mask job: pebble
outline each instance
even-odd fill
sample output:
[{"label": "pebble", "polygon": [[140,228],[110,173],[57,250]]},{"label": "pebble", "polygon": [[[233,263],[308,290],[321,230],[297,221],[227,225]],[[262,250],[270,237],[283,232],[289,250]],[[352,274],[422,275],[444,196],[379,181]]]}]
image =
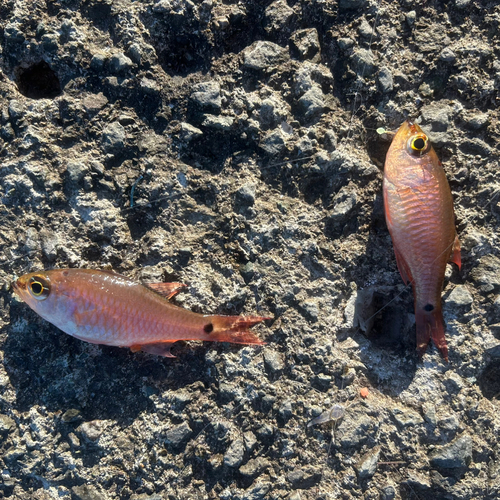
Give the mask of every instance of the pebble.
[{"label": "pebble", "polygon": [[294,32],[290,38],[291,54],[299,60],[310,60],[314,62],[319,62],[321,58],[320,45],[317,29],[313,28],[311,29],[304,29]]},{"label": "pebble", "polygon": [[468,127],[473,130],[478,130],[484,127],[489,124],[490,120],[488,113],[483,113],[479,111],[474,111],[464,117],[465,122]]},{"label": "pebble", "polygon": [[309,467],[304,468],[297,468],[292,471],[288,474],[287,479],[290,482],[293,489],[307,489],[311,488],[315,485],[320,481],[322,476],[322,472]]},{"label": "pebble", "polygon": [[262,457],[258,457],[250,460],[248,462],[239,468],[239,472],[245,477],[249,479],[257,477],[263,472],[270,467],[271,463],[268,459]]},{"label": "pebble", "polygon": [[98,72],[102,70],[105,64],[107,58],[105,54],[101,53],[97,53],[93,55],[93,56],[90,63],[90,69],[91,69]]},{"label": "pebble", "polygon": [[411,27],[415,23],[416,19],[416,11],[413,10],[406,13],[406,20],[407,24]]},{"label": "pebble", "polygon": [[[251,485],[245,492],[241,498],[241,500],[264,500],[268,498],[268,494],[271,489],[271,483],[267,482],[262,483],[258,483],[255,485]],[[236,497],[231,497],[232,499]]]},{"label": "pebble", "polygon": [[71,161],[72,162],[68,162],[66,169],[67,176],[70,183],[75,185],[79,183],[89,171],[88,167],[84,163]]},{"label": "pebble", "polygon": [[15,428],[15,421],[11,418],[9,416],[2,414],[0,414],[0,433],[6,433]]},{"label": "pebble", "polygon": [[365,76],[370,76],[374,74],[377,67],[374,54],[371,50],[361,48],[354,51],[351,57],[353,64],[354,68],[358,75]]},{"label": "pebble", "polygon": [[105,500],[105,497],[97,490],[95,486],[88,484],[84,484],[79,486],[75,486],[71,488],[71,494],[72,492],[71,498],[74,500]]},{"label": "pebble", "polygon": [[432,132],[445,132],[448,128],[450,124],[449,108],[439,102],[437,102],[432,104],[425,106],[421,109],[421,116],[424,122],[432,124]]},{"label": "pebble", "polygon": [[285,424],[293,415],[292,402],[289,400],[285,401],[285,403],[284,401],[278,410],[278,415],[280,419],[282,424]]},{"label": "pebble", "polygon": [[184,423],[178,425],[167,431],[165,438],[165,443],[168,447],[172,449],[176,449],[182,446],[182,444],[188,440],[192,434],[192,430],[186,422],[182,422]]},{"label": "pebble", "polygon": [[255,70],[264,70],[271,69],[278,65],[288,61],[290,57],[287,49],[280,46],[274,43],[266,41],[257,41],[243,51],[243,67]]},{"label": "pebble", "polygon": [[422,424],[424,421],[422,417],[416,412],[411,410],[401,410],[397,408],[394,408],[391,413],[394,418],[398,424],[402,427],[414,426]]},{"label": "pebble", "polygon": [[454,52],[448,47],[445,47],[441,52],[439,58],[441,61],[451,63],[455,61],[456,60],[456,56]]},{"label": "pebble", "polygon": [[180,125],[180,133],[179,135],[182,140],[186,142],[190,142],[195,139],[199,138],[204,134],[201,130],[186,122],[182,122]]},{"label": "pebble", "polygon": [[222,101],[220,91],[220,86],[217,82],[210,81],[197,84],[193,86],[193,91],[189,99],[202,110],[209,113],[219,113],[221,110]]},{"label": "pebble", "polygon": [[232,442],[224,455],[223,464],[231,468],[236,468],[240,466],[243,460],[244,456],[245,448],[243,439],[239,438]]},{"label": "pebble", "polygon": [[348,186],[341,189],[334,198],[332,203],[333,205],[333,209],[330,218],[333,222],[337,223],[345,221],[349,215],[355,207],[357,203],[357,195],[355,189]]},{"label": "pebble", "polygon": [[477,266],[471,271],[470,275],[481,291],[487,293],[500,289],[500,259],[494,255],[490,254],[482,257],[479,261]]},{"label": "pebble", "polygon": [[372,27],[367,21],[366,19],[363,19],[360,26],[359,25],[358,31],[361,37],[367,38],[371,37],[373,32]]},{"label": "pebble", "polygon": [[349,49],[353,47],[355,42],[354,41],[353,39],[349,38],[339,38],[337,41],[338,44],[340,49],[344,51]]},{"label": "pebble", "polygon": [[300,112],[306,119],[310,119],[319,116],[323,111],[325,107],[324,95],[321,89],[318,85],[315,85],[310,89],[299,99],[298,103]]},{"label": "pebble", "polygon": [[57,256],[58,240],[57,234],[54,233],[46,229],[41,229],[40,234],[41,246],[42,252],[46,259],[51,262],[55,260]]},{"label": "pebble", "polygon": [[433,467],[444,469],[449,469],[464,468],[468,466],[472,458],[472,438],[468,435],[462,435],[454,441],[446,445],[437,447],[429,454],[430,462]]},{"label": "pebble", "polygon": [[134,66],[134,64],[131,59],[122,53],[117,53],[112,56],[109,61],[109,65],[110,69],[113,74],[123,74]]},{"label": "pebble", "polygon": [[357,471],[359,479],[363,480],[371,478],[375,473],[377,469],[377,465],[380,457],[381,448],[380,446],[376,446],[363,455],[356,465],[355,467]]},{"label": "pebble", "polygon": [[393,76],[391,70],[387,67],[383,67],[379,69],[378,77],[378,81],[379,87],[382,93],[390,93],[393,89]]},{"label": "pebble", "polygon": [[286,0],[276,0],[269,5],[265,10],[265,15],[264,19],[265,29],[268,32],[276,32],[284,30],[290,24],[291,20],[295,13],[293,9],[288,4]]},{"label": "pebble", "polygon": [[125,130],[123,126],[118,122],[113,122],[104,129],[101,138],[101,143],[105,151],[105,152],[112,153],[124,147],[126,136]]},{"label": "pebble", "polygon": [[85,422],[80,425],[78,429],[85,438],[91,441],[97,441],[102,434],[104,429],[103,426],[103,422],[99,420],[93,420],[95,421]]},{"label": "pebble", "polygon": [[235,196],[235,202],[236,206],[243,207],[253,206],[255,202],[256,186],[254,183],[246,183],[237,190]]},{"label": "pebble", "polygon": [[279,377],[282,373],[284,369],[284,365],[281,354],[275,350],[269,349],[264,350],[264,366],[267,372],[272,378],[273,380]]},{"label": "pebble", "polygon": [[446,300],[446,305],[452,306],[456,308],[469,308],[473,302],[473,298],[471,294],[465,285],[457,285],[452,291]]},{"label": "pebble", "polygon": [[234,123],[234,119],[228,116],[217,116],[210,114],[205,114],[201,126],[208,129],[220,131],[229,131]]},{"label": "pebble", "polygon": [[281,132],[278,129],[269,133],[261,140],[260,144],[260,148],[264,151],[271,156],[278,156],[283,152],[286,147],[286,145]]}]

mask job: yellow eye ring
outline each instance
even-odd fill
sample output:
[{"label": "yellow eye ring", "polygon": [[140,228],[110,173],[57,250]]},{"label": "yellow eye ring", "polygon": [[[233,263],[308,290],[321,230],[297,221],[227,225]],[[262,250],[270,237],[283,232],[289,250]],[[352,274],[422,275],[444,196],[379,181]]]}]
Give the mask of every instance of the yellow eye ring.
[{"label": "yellow eye ring", "polygon": [[411,139],[410,144],[411,149],[416,152],[418,152],[422,151],[426,148],[428,143],[428,139],[426,135],[422,134],[420,134],[415,137]]},{"label": "yellow eye ring", "polygon": [[39,277],[32,277],[29,282],[29,289],[34,298],[38,300],[43,300],[47,298],[50,292],[49,284],[47,280]]}]

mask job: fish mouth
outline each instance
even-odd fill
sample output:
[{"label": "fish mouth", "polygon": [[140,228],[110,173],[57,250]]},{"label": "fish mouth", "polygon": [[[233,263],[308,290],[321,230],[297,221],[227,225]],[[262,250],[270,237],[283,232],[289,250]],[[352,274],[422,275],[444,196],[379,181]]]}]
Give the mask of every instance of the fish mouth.
[{"label": "fish mouth", "polygon": [[24,289],[25,289],[25,285],[23,286],[24,285],[20,283],[19,280],[18,280],[11,282],[11,286],[15,293],[20,296],[20,292]]}]

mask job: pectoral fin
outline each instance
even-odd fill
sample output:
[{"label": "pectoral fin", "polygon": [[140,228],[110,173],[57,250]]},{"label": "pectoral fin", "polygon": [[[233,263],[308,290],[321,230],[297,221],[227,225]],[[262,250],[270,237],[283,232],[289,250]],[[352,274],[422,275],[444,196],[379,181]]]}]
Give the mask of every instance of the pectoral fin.
[{"label": "pectoral fin", "polygon": [[461,251],[460,247],[460,243],[458,239],[458,235],[456,235],[455,238],[453,246],[452,253],[450,259],[450,261],[454,263],[458,266],[459,270],[461,269],[461,255],[460,251]]},{"label": "pectoral fin", "polygon": [[187,286],[180,283],[149,283],[145,285],[152,290],[168,299],[169,299],[176,295],[183,288]]}]

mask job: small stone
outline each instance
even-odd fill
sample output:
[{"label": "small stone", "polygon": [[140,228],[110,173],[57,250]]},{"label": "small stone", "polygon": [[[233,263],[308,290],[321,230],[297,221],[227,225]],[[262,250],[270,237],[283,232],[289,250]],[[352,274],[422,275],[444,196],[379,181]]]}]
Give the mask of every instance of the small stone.
[{"label": "small stone", "polygon": [[281,357],[280,353],[271,349],[265,349],[264,352],[264,366],[269,375],[275,378],[279,377],[282,373],[284,369],[284,364]]},{"label": "small stone", "polygon": [[333,199],[333,208],[332,212],[330,216],[331,220],[335,223],[344,222],[355,207],[357,203],[357,194],[355,190],[352,186],[348,186],[341,189]]},{"label": "small stone", "polygon": [[69,182],[73,184],[78,184],[84,177],[88,173],[89,169],[84,163],[80,162],[68,162],[66,170]]},{"label": "small stone", "polygon": [[424,403],[422,407],[422,409],[424,416],[425,421],[434,426],[436,426],[437,425],[436,408],[434,404],[432,403]]},{"label": "small stone", "polygon": [[271,466],[270,462],[267,458],[258,457],[250,460],[247,463],[239,468],[239,472],[245,477],[249,479],[257,477],[263,472]]},{"label": "small stone", "polygon": [[470,129],[474,130],[478,130],[486,126],[490,121],[488,113],[484,113],[477,111],[464,117],[466,124]]},{"label": "small stone", "polygon": [[190,100],[205,112],[218,114],[221,110],[221,105],[222,103],[220,91],[220,85],[214,81],[209,81],[197,84],[193,86],[193,91],[190,97]]},{"label": "small stone", "polygon": [[72,499],[77,500],[105,500],[105,498],[95,487],[91,485],[84,484],[80,486],[75,486],[71,488],[71,494]]},{"label": "small stone", "polygon": [[0,433],[6,433],[15,428],[15,421],[11,418],[6,415],[2,414],[0,414]]},{"label": "small stone", "polygon": [[246,431],[243,435],[245,446],[248,453],[250,453],[254,450],[257,445],[257,439],[254,433],[250,431]]},{"label": "small stone", "polygon": [[235,201],[236,205],[246,207],[254,205],[255,201],[256,185],[253,183],[247,183],[240,187],[236,192],[235,197]]},{"label": "small stone", "polygon": [[303,115],[306,119],[310,119],[319,116],[323,111],[325,106],[324,95],[321,89],[318,85],[313,85],[311,89],[306,92],[298,101],[299,109]]},{"label": "small stone", "polygon": [[278,415],[282,423],[285,424],[293,416],[292,403],[290,400],[288,400],[284,402],[283,403],[278,410]]},{"label": "small stone", "polygon": [[354,45],[354,40],[350,38],[339,38],[337,41],[338,44],[340,49],[344,51],[345,51],[353,47]]},{"label": "small stone", "polygon": [[351,57],[353,64],[354,68],[358,75],[365,76],[370,76],[374,74],[377,67],[375,57],[372,52],[373,51],[361,48],[354,51]]},{"label": "small stone", "polygon": [[416,11],[412,10],[407,13],[405,17],[406,17],[406,21],[409,26],[412,27],[416,20]]},{"label": "small stone", "polygon": [[455,372],[447,372],[445,379],[443,381],[446,387],[448,392],[454,392],[452,393],[458,392],[463,389],[464,383],[461,377]]},{"label": "small stone", "polygon": [[257,41],[243,51],[243,65],[245,68],[257,70],[264,70],[271,69],[289,60],[288,50],[268,41]]},{"label": "small stone", "polygon": [[367,20],[363,18],[363,19],[360,26],[359,25],[358,31],[361,37],[367,38],[371,38],[373,31],[372,27],[370,25],[367,21]]},{"label": "small stone", "polygon": [[80,425],[78,429],[82,434],[85,438],[91,441],[97,441],[102,434],[103,430],[103,422],[99,420],[93,420],[95,421],[85,422]]},{"label": "small stone", "polygon": [[467,8],[470,4],[471,0],[455,0],[455,4],[458,9],[463,9]]},{"label": "small stone", "polygon": [[421,109],[421,117],[425,123],[430,123],[432,127],[432,132],[444,132],[448,129],[450,122],[450,111],[448,107],[444,106],[440,103],[432,103],[432,104],[425,106]]},{"label": "small stone", "polygon": [[123,148],[126,137],[125,128],[118,122],[113,122],[104,129],[101,138],[101,143],[105,151],[112,153],[118,150]]},{"label": "small stone", "polygon": [[424,422],[423,418],[416,412],[411,410],[401,410],[397,408],[392,409],[392,414],[396,421],[401,427],[405,427],[419,425]]},{"label": "small stone", "polygon": [[[270,490],[272,485],[268,481],[263,483],[258,483],[255,485],[251,485],[245,492],[241,498],[241,500],[264,500],[268,498],[268,494]],[[236,497],[231,496],[231,500]]]},{"label": "small stone", "polygon": [[269,5],[265,10],[265,30],[268,32],[280,32],[287,28],[290,24],[292,18],[295,14],[294,10],[289,6],[286,0],[276,0]]},{"label": "small stone", "polygon": [[465,308],[469,309],[474,300],[471,294],[465,285],[457,285],[452,291],[446,300],[446,305],[452,306],[456,308]]},{"label": "small stone", "polygon": [[294,32],[290,38],[291,51],[293,56],[300,60],[310,60],[314,62],[319,62],[321,58],[318,31],[313,27],[312,29],[304,29]]},{"label": "small stone", "polygon": [[274,433],[273,427],[269,424],[265,424],[256,431],[256,435],[259,441],[267,441],[273,437]]},{"label": "small stone", "polygon": [[298,306],[299,312],[309,321],[314,323],[318,321],[320,312],[319,307],[316,300],[311,298],[312,299],[307,299],[301,302]]},{"label": "small stone", "polygon": [[223,464],[231,468],[236,468],[240,466],[243,460],[244,456],[245,448],[243,439],[235,439],[231,444],[224,455]]},{"label": "small stone", "polygon": [[439,56],[439,59],[444,62],[451,63],[455,61],[456,60],[456,56],[454,52],[448,47],[445,47],[441,52]]},{"label": "small stone", "polygon": [[306,468],[299,468],[295,469],[288,474],[287,478],[291,485],[293,489],[307,489],[311,488],[315,485],[320,481],[322,476],[322,472],[314,469],[311,466]]},{"label": "small stone", "polygon": [[384,93],[390,93],[393,89],[393,77],[392,73],[389,68],[383,67],[379,70],[378,77],[378,82],[380,90]]},{"label": "small stone", "polygon": [[368,479],[372,477],[376,472],[381,450],[381,446],[376,446],[371,450],[364,454],[358,462],[356,466],[357,473],[360,480]]},{"label": "small stone", "polygon": [[202,136],[203,132],[199,129],[188,123],[182,122],[180,126],[181,128],[179,136],[184,142],[189,142]]},{"label": "small stone", "polygon": [[201,126],[210,129],[220,131],[229,131],[234,123],[234,119],[228,116],[217,116],[209,114],[205,114]]},{"label": "small stone", "polygon": [[482,256],[476,268],[471,271],[470,275],[475,283],[483,293],[488,293],[500,289],[500,259],[492,254]]},{"label": "small stone", "polygon": [[17,123],[24,116],[25,112],[25,110],[22,102],[21,102],[17,100],[13,99],[9,101],[8,109],[8,113],[10,118],[13,122],[13,123]]},{"label": "small stone", "polygon": [[443,446],[438,447],[430,453],[430,462],[433,467],[445,469],[450,469],[465,468],[470,464],[472,457],[472,438],[468,435],[463,435],[452,442]]},{"label": "small stone", "polygon": [[122,53],[114,54],[110,59],[109,64],[110,69],[113,74],[121,74],[125,72],[134,66],[134,64],[131,59]]},{"label": "small stone", "polygon": [[192,434],[192,430],[185,421],[184,423],[178,425],[167,431],[165,438],[165,443],[169,448],[176,449],[182,446],[182,444],[188,440]]},{"label": "small stone", "polygon": [[395,487],[391,485],[387,485],[382,488],[380,494],[380,500],[394,500],[396,497],[396,491]]},{"label": "small stone", "polygon": [[269,133],[264,137],[260,143],[260,148],[265,151],[268,155],[273,156],[277,156],[281,154],[285,149],[286,145],[281,132],[277,129]]},{"label": "small stone", "polygon": [[42,252],[45,257],[48,261],[54,261],[57,256],[57,250],[59,242],[56,234],[43,228],[40,232],[41,246]]},{"label": "small stone", "polygon": [[102,70],[105,64],[107,58],[105,54],[99,53],[95,54],[94,54],[91,60],[90,65],[90,69],[95,70],[93,71],[98,71]]},{"label": "small stone", "polygon": [[73,422],[79,418],[80,416],[80,411],[77,409],[67,409],[69,410],[65,411],[61,418],[63,422],[68,423]]}]

